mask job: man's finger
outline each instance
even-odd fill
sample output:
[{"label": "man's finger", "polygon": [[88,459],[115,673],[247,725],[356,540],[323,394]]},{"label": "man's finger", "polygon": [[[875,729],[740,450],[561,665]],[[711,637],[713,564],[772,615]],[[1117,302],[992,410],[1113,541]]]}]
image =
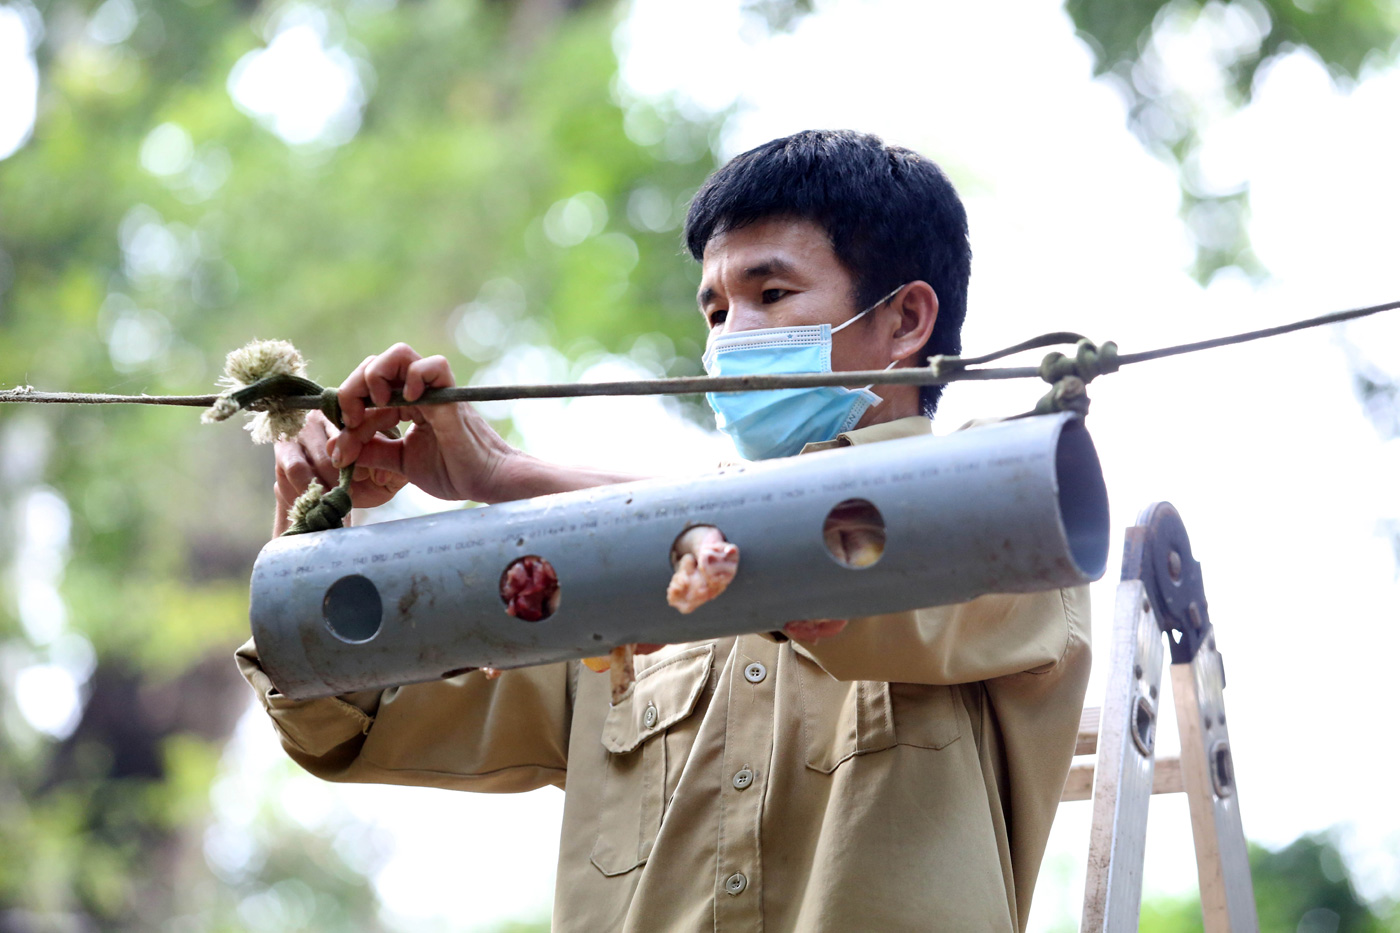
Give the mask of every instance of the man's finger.
[{"label": "man's finger", "polygon": [[377,358],[373,355],[365,358],[342,383],[337,392],[342,422],[348,427],[357,427],[365,414],[364,399],[367,395],[364,371]]},{"label": "man's finger", "polygon": [[314,470],[317,477],[325,484],[333,486],[339,483],[339,471],[331,459],[327,449],[324,431],[313,428],[297,439],[305,455]]},{"label": "man's finger", "polygon": [[316,475],[312,464],[308,461],[305,450],[298,441],[283,441],[276,444],[276,472],[279,482],[287,484],[289,492],[298,495],[305,489]]},{"label": "man's finger", "polygon": [[403,398],[408,401],[418,400],[426,387],[447,387],[455,384],[455,380],[448,362],[444,356],[438,355],[417,360],[408,366],[403,385]]},{"label": "man's finger", "polygon": [[421,359],[420,355],[406,344],[399,343],[374,359],[365,369],[365,381],[369,396],[376,406],[383,406],[387,405],[395,389],[403,384],[411,364]]},{"label": "man's finger", "polygon": [[373,470],[386,470],[396,474],[404,475],[403,458],[404,441],[378,437],[374,437],[358,450],[358,455],[355,461],[357,465]]},{"label": "man's finger", "polygon": [[355,427],[346,429],[328,442],[328,449],[332,462],[338,465],[345,465],[358,459],[362,446],[377,436],[378,432],[396,426],[398,422],[397,409],[382,408],[369,410],[365,412],[360,423]]}]

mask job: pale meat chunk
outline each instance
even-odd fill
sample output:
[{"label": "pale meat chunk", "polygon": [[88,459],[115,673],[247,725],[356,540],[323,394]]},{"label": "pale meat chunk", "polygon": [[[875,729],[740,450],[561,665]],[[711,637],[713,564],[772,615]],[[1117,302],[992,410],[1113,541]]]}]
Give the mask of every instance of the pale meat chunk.
[{"label": "pale meat chunk", "polygon": [[886,539],[884,523],[876,517],[872,518],[866,509],[859,505],[843,503],[831,511],[823,527],[824,540],[828,549],[837,560],[849,567],[862,568],[873,565],[882,555]]},{"label": "pale meat chunk", "polygon": [[[712,526],[696,526],[683,533],[674,543],[671,556],[674,572],[667,591],[668,603],[683,613],[689,613],[721,594],[736,575],[738,564],[738,547],[725,540],[720,530]],[[594,671],[610,670],[612,703],[616,704],[630,689],[635,679],[633,656],[638,651],[655,650],[659,645],[626,645],[614,649],[607,658],[586,658],[583,663]]]},{"label": "pale meat chunk", "polygon": [[624,697],[635,681],[634,659],[634,645],[624,645],[613,649],[610,654],[610,677],[611,701],[614,706]]},{"label": "pale meat chunk", "polygon": [[684,614],[691,613],[723,592],[736,575],[739,561],[739,551],[736,545],[726,541],[718,527],[701,525],[687,530],[674,543],[672,553],[673,576],[667,590],[667,603]]}]

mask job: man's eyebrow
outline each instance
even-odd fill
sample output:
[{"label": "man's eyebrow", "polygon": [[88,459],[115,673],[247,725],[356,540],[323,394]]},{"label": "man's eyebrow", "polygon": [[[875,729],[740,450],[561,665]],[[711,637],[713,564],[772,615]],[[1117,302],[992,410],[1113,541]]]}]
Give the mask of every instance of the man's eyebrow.
[{"label": "man's eyebrow", "polygon": [[[792,274],[796,268],[788,261],[778,257],[771,257],[744,269],[741,277],[746,280],[763,279],[771,276]],[[712,287],[705,287],[700,290],[697,296],[698,304],[702,309],[717,296],[717,291]]]},{"label": "man's eyebrow", "polygon": [[747,268],[743,271],[743,278],[748,279],[762,278],[776,275],[791,274],[794,270],[792,264],[781,258],[773,257]]}]

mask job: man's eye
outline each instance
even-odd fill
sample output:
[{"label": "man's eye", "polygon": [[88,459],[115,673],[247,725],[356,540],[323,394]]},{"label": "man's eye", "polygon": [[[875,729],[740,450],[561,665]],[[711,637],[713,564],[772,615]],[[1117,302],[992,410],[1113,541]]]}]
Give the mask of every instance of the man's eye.
[{"label": "man's eye", "polygon": [[764,304],[772,304],[784,297],[788,292],[782,289],[766,289],[761,294],[761,299]]},{"label": "man's eye", "polygon": [[709,316],[709,324],[711,328],[716,327],[725,322],[727,318],[727,309],[722,309],[711,312]]}]

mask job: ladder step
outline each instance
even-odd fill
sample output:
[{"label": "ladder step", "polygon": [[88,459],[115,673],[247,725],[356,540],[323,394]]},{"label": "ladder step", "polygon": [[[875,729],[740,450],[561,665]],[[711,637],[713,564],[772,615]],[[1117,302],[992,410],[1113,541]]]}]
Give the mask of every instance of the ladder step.
[{"label": "ladder step", "polygon": [[1096,754],[1098,737],[1100,729],[1100,707],[1085,707],[1082,712],[1076,741],[1075,756]]},{"label": "ladder step", "polygon": [[[1093,762],[1074,764],[1067,778],[1060,802],[1078,801],[1091,799],[1093,790],[1095,767]],[[1152,794],[1180,793],[1185,791],[1179,758],[1173,757],[1156,759]]]}]

